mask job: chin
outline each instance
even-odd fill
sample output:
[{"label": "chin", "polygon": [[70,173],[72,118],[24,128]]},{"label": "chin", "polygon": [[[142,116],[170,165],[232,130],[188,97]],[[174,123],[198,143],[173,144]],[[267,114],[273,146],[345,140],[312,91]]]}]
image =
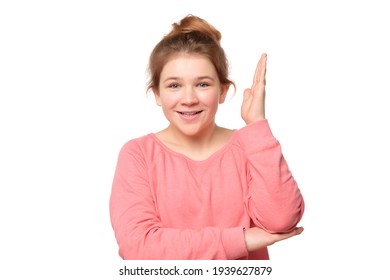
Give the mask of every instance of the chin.
[{"label": "chin", "polygon": [[181,129],[180,131],[179,129],[179,133],[188,137],[196,137],[196,136],[201,134],[202,133],[198,130],[194,130],[186,129],[185,130]]},{"label": "chin", "polygon": [[199,128],[192,127],[174,126],[177,133],[187,137],[195,137],[201,134],[202,132],[203,131]]}]

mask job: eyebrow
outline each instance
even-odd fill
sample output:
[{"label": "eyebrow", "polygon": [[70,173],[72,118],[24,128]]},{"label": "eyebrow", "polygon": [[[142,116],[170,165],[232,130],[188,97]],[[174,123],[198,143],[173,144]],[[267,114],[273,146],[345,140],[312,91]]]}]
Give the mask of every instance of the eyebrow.
[{"label": "eyebrow", "polygon": [[206,79],[214,80],[214,78],[210,76],[206,76],[208,75],[204,76],[197,77],[197,80],[201,80]]},{"label": "eyebrow", "polygon": [[[213,77],[205,75],[206,76],[200,76],[195,78],[195,80],[200,81],[198,80],[208,79],[214,81],[215,79]],[[174,77],[169,77],[164,80],[163,83],[164,83],[170,80],[182,80],[182,78],[173,76]]]}]

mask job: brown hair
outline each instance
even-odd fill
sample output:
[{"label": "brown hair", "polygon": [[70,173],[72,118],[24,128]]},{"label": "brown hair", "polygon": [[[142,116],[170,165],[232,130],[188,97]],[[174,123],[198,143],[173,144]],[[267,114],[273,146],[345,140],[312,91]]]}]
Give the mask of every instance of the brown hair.
[{"label": "brown hair", "polygon": [[188,15],[182,19],[179,23],[173,23],[171,32],[164,36],[162,40],[156,45],[151,54],[149,60],[149,69],[150,78],[147,85],[147,91],[157,89],[160,81],[160,75],[165,64],[175,55],[179,53],[198,54],[208,58],[214,66],[221,84],[226,85],[233,85],[235,88],[235,83],[228,78],[229,73],[228,62],[224,51],[220,44],[221,38],[221,33],[213,26],[203,19],[192,15]]}]

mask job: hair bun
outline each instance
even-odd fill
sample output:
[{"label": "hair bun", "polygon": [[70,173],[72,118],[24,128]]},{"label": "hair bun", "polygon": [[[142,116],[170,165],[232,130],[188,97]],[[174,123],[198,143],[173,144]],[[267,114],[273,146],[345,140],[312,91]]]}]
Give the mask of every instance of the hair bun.
[{"label": "hair bun", "polygon": [[221,33],[213,26],[205,20],[191,14],[186,16],[178,22],[172,24],[172,30],[167,34],[165,34],[158,44],[154,48],[150,56],[148,69],[150,74],[150,78],[148,82],[148,90],[152,89],[153,91],[158,92],[160,81],[162,71],[167,62],[179,54],[199,55],[209,60],[215,68],[219,80],[222,85],[234,85],[233,81],[229,79],[229,67],[227,58],[221,44]]},{"label": "hair bun", "polygon": [[172,31],[167,35],[170,36],[174,36],[179,34],[195,32],[199,32],[206,35],[214,40],[219,44],[221,39],[221,34],[215,27],[211,25],[206,21],[196,16],[192,15],[189,15],[185,17],[178,23],[173,23],[172,26]]}]

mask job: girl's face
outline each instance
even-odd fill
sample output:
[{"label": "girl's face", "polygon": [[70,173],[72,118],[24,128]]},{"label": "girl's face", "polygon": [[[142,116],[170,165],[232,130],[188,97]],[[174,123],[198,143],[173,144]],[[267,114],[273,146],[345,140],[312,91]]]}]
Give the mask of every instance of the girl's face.
[{"label": "girl's face", "polygon": [[211,62],[206,58],[199,55],[180,54],[169,60],[165,65],[161,73],[158,90],[154,92],[157,104],[161,106],[166,117],[170,123],[170,127],[176,131],[187,136],[201,136],[202,134],[215,128],[215,116],[217,111],[218,105],[224,102],[228,88],[226,85],[221,85],[215,68]]}]

